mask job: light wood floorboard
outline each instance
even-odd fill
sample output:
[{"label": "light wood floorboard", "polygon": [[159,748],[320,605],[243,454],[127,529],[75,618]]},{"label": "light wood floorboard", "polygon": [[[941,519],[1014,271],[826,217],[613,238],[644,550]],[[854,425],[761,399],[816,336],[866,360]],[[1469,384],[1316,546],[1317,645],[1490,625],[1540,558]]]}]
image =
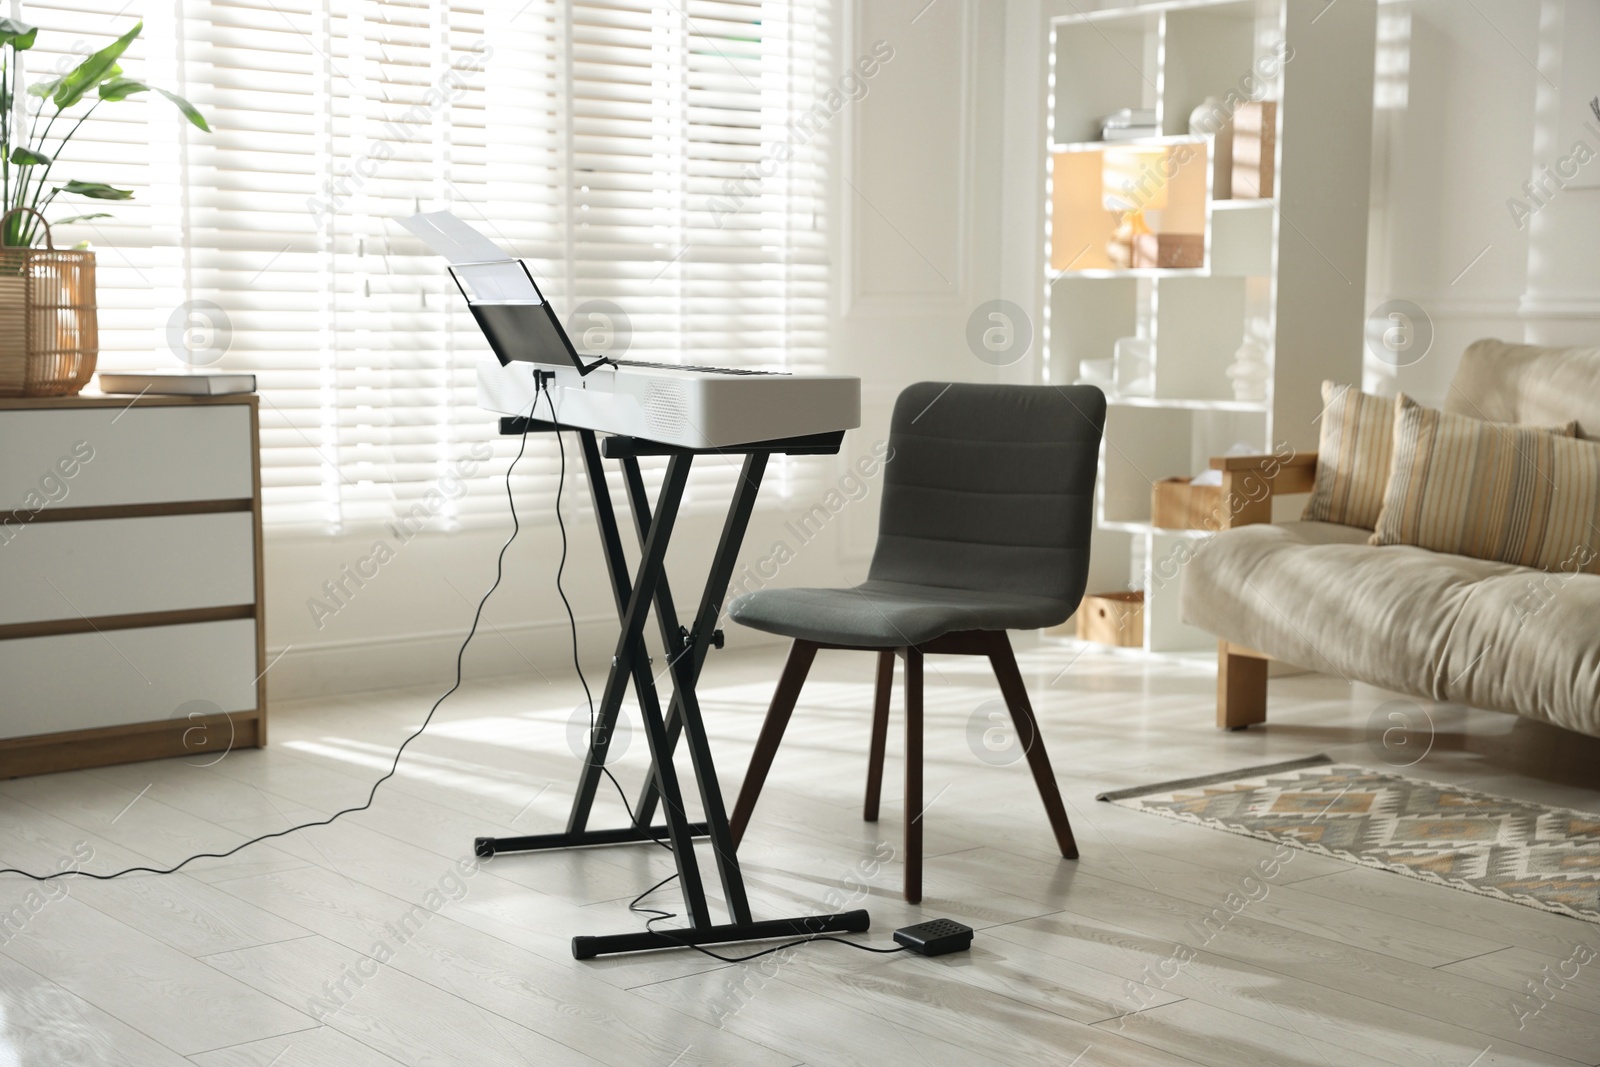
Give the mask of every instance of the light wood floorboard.
[{"label": "light wood floorboard", "polygon": [[[34,884],[0,875],[0,911],[16,915],[0,937],[0,1064],[196,1064],[202,1067],[378,1067],[391,1064],[566,1064],[635,1067],[1051,1063],[1081,1067],[1568,1067],[1600,1064],[1600,958],[1540,1002],[1527,999],[1527,983],[1552,973],[1581,945],[1600,949],[1600,927],[1298,852],[1239,913],[1219,922],[1217,910],[1272,851],[1271,845],[1094,802],[1096,792],[1318,754],[1382,768],[1367,721],[1391,694],[1313,674],[1273,679],[1269,724],[1229,734],[1212,727],[1213,675],[1201,668],[1087,652],[1047,639],[1018,651],[1082,853],[1076,863],[1058,857],[1024,761],[996,768],[974,755],[968,728],[999,693],[982,662],[930,656],[926,697],[925,901],[902,901],[901,696],[894,696],[881,822],[860,820],[874,665],[870,655],[821,653],[740,851],[758,918],[867,907],[874,921],[863,942],[884,947],[895,927],[947,915],[979,930],[971,952],[931,960],[820,944],[737,965],[685,950],[577,963],[569,938],[641,928],[628,902],[671,871],[671,857],[652,845],[473,859],[473,837],[550,831],[564,824],[577,768],[567,724],[582,695],[574,678],[474,678],[446,705],[369,810],[162,877],[68,881],[40,907]],[[447,681],[438,686],[277,703],[271,748],[0,782],[0,862],[38,871],[91,847],[90,871],[169,863],[358,804]],[[1428,756],[1404,773],[1582,810],[1600,810],[1600,742],[1508,716],[1437,706]],[[781,663],[781,650],[712,654],[700,694],[726,796],[735,795]],[[635,711],[633,737],[615,769],[632,800],[648,760]],[[605,782],[593,824],[620,823],[624,806]],[[645,903],[682,910],[671,883]],[[716,898],[708,847],[696,849]]]}]

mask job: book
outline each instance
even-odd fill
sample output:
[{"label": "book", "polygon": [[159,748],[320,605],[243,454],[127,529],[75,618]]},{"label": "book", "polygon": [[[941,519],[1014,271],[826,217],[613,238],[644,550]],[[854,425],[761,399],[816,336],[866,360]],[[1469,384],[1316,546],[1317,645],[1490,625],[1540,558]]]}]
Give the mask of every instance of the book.
[{"label": "book", "polygon": [[1104,116],[1101,121],[1103,128],[1153,127],[1156,123],[1156,112],[1154,108],[1124,108]]},{"label": "book", "polygon": [[256,391],[256,376],[248,373],[151,373],[102,373],[97,376],[102,392],[113,394],[194,395],[198,396],[244,394]]},{"label": "book", "polygon": [[1108,142],[1122,142],[1157,138],[1160,130],[1153,125],[1148,126],[1108,127],[1102,129],[1102,140]]}]

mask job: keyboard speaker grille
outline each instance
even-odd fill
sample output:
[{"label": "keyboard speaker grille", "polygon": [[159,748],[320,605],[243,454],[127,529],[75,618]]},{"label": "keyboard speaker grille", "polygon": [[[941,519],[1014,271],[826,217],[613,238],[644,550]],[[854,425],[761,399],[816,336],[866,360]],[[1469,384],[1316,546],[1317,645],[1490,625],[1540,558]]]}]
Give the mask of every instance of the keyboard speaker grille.
[{"label": "keyboard speaker grille", "polygon": [[648,384],[644,405],[647,426],[651,432],[665,436],[675,436],[681,434],[686,425],[688,402],[684,388],[673,382],[655,380]]}]

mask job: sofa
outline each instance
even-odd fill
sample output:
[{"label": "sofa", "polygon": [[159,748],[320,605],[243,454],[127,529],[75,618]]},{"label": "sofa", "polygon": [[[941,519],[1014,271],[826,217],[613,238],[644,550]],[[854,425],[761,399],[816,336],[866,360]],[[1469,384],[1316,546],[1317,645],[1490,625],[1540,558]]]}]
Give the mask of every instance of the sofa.
[{"label": "sofa", "polygon": [[[1317,456],[1282,452],[1274,456],[1228,456],[1211,461],[1223,477],[1222,529],[1186,562],[1180,608],[1185,621],[1219,637],[1217,723],[1236,730],[1266,720],[1268,661],[1274,659],[1422,698],[1511,713],[1600,737],[1600,574],[1541,570],[1403,545],[1371,546],[1370,530],[1328,522],[1271,522],[1272,498],[1313,488]],[[1553,348],[1484,340],[1465,350],[1443,410],[1489,421],[1547,426],[1577,420],[1579,436],[1600,437],[1600,348]]]}]

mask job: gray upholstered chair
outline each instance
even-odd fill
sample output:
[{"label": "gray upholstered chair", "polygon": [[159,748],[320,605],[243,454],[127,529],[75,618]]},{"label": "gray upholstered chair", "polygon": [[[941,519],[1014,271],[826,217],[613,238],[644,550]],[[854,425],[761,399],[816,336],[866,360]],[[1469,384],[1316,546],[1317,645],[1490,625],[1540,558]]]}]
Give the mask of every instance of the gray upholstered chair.
[{"label": "gray upholstered chair", "polygon": [[1073,835],[1006,631],[1057,625],[1074,612],[1084,591],[1088,571],[1094,485],[1106,400],[1097,388],[918,383],[901,393],[893,410],[877,545],[866,582],[852,588],[760,590],[733,600],[729,615],[741,624],[794,639],[731,818],[734,842],[741,840],[812,661],[819,649],[875,650],[878,660],[864,818],[877,821],[895,657],[906,660],[905,898],[921,900],[923,657],[927,654],[985,655],[990,660],[1064,858],[1077,858]]}]

